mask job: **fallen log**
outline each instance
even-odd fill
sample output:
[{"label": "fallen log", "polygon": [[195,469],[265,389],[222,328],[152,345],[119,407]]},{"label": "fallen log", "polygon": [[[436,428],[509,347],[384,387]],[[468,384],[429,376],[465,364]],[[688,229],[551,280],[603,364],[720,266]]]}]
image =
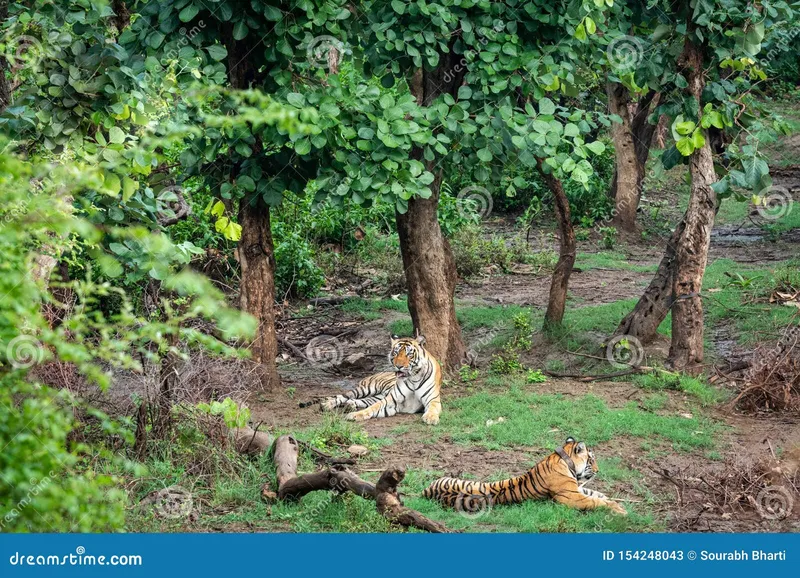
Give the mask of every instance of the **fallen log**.
[{"label": "fallen log", "polygon": [[[324,470],[308,474],[297,476],[297,463],[300,444],[292,436],[284,435],[275,440],[273,457],[277,472],[278,491],[276,497],[283,501],[296,501],[311,492],[325,490],[340,494],[351,492],[363,498],[376,500],[378,512],[391,522],[406,527],[415,527],[426,531],[438,533],[450,533],[450,529],[403,505],[396,488],[406,474],[400,468],[391,468],[384,471],[376,486],[362,479],[343,464],[335,464]],[[266,483],[262,490],[262,497],[271,498],[273,494]]]},{"label": "fallen log", "polygon": [[259,455],[271,447],[274,439],[268,433],[255,430],[249,427],[231,429],[234,441],[234,446],[237,452],[250,455]]}]

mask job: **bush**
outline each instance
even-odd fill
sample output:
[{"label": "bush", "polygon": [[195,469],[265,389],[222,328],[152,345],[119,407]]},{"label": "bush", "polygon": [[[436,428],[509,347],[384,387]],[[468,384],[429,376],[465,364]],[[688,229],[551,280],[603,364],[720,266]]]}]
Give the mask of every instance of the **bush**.
[{"label": "bush", "polygon": [[125,493],[115,488],[116,478],[87,470],[83,455],[86,449],[83,445],[69,446],[67,437],[76,425],[73,419],[70,396],[66,392],[35,386],[25,381],[21,371],[4,375],[0,381],[0,442],[4,449],[0,454],[0,469],[3,473],[0,488],[0,532],[50,532],[54,531],[93,532],[121,530],[124,524]]},{"label": "bush", "polygon": [[310,242],[295,231],[290,230],[281,222],[273,226],[276,266],[275,275],[276,293],[279,298],[285,295],[300,297],[310,297],[316,295],[325,282],[325,276],[315,260],[315,252]]},{"label": "bush", "polygon": [[528,244],[523,237],[519,236],[514,237],[508,241],[500,236],[496,235],[486,238],[482,236],[480,227],[476,225],[464,227],[454,234],[451,244],[458,273],[461,277],[468,278],[477,275],[485,268],[491,266],[496,266],[504,272],[509,272],[514,263],[526,263],[534,261],[535,257]]}]

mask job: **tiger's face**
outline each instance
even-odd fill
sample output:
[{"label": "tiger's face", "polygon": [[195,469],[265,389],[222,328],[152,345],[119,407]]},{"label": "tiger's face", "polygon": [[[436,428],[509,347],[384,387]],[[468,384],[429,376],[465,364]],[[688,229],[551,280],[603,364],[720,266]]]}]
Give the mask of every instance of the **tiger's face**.
[{"label": "tiger's face", "polygon": [[593,452],[588,449],[585,443],[581,442],[576,442],[573,438],[569,438],[564,446],[564,450],[570,457],[574,464],[577,478],[579,482],[584,482],[590,480],[598,471],[598,467]]},{"label": "tiger's face", "polygon": [[420,365],[421,361],[421,353],[424,342],[424,337],[419,336],[415,339],[411,338],[400,338],[396,336],[392,336],[392,346],[389,358],[397,377],[407,377],[416,372]]}]

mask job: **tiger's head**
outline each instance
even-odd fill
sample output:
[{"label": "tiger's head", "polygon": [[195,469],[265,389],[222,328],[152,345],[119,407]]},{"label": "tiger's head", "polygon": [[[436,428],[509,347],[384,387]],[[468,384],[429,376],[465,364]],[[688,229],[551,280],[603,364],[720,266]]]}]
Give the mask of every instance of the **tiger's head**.
[{"label": "tiger's head", "polygon": [[562,449],[572,461],[574,465],[575,474],[579,482],[584,482],[590,480],[598,471],[598,467],[593,452],[589,450],[584,442],[577,442],[573,437],[568,437]]},{"label": "tiger's head", "polygon": [[389,358],[397,377],[408,377],[415,373],[420,367],[423,360],[423,346],[425,342],[425,338],[420,334],[415,338],[400,338],[396,335],[392,335],[391,342],[391,350]]}]

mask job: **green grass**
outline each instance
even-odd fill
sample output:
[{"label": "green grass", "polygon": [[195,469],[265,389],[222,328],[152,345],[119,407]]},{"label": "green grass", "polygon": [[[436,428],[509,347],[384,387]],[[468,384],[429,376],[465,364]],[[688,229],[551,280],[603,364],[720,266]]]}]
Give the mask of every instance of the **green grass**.
[{"label": "green grass", "polygon": [[[654,390],[672,390],[681,391],[697,398],[704,407],[714,405],[725,400],[727,396],[722,391],[711,386],[701,378],[696,378],[685,375],[673,376],[662,374],[643,374],[630,377],[630,381],[636,383],[645,389]],[[660,394],[664,398],[660,397],[656,398],[666,400],[665,394]],[[647,408],[652,410],[659,409],[659,407]]]},{"label": "green grass", "polygon": [[[659,439],[680,451],[711,446],[718,425],[703,417],[687,418],[657,415],[640,410],[634,401],[619,409],[610,409],[601,398],[591,394],[579,398],[532,393],[512,384],[509,392],[499,396],[495,391],[485,390],[467,397],[458,398],[447,404],[447,411],[443,412],[440,427],[434,431],[430,441],[445,435],[454,442],[495,450],[513,447],[555,447],[570,435],[590,445],[611,440],[619,436],[630,436],[648,439]],[[504,423],[486,426],[487,419],[496,419],[501,416],[505,418]]]}]

